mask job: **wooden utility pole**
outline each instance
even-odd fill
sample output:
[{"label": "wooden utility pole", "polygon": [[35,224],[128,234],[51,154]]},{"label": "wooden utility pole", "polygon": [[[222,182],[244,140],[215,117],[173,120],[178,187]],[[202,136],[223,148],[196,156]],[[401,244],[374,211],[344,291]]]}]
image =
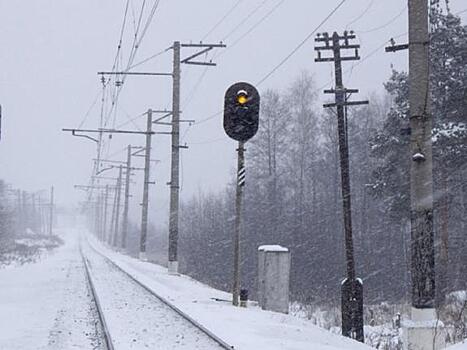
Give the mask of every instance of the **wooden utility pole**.
[{"label": "wooden utility pole", "polygon": [[49,235],[52,235],[53,231],[54,210],[54,188],[52,185],[50,195],[50,199],[49,218]]},{"label": "wooden utility pole", "polygon": [[245,159],[244,154],[245,150],[244,146],[244,142],[239,141],[238,144],[237,175],[236,198],[236,208],[234,245],[234,277],[232,291],[233,298],[232,302],[234,306],[239,306],[240,284],[240,245],[242,225],[243,196],[243,188],[245,184]]},{"label": "wooden utility pole", "polygon": [[411,131],[410,146],[412,160],[410,170],[411,226],[411,250],[412,306],[417,309],[435,309],[435,258],[433,236],[433,189],[432,166],[432,126],[429,72],[428,0],[409,0],[408,6],[409,10],[409,90],[410,124]]},{"label": "wooden utility pole", "polygon": [[128,232],[129,207],[130,189],[131,165],[132,149],[131,145],[127,145],[127,161],[126,165],[125,184],[125,192],[124,205],[122,225],[122,234],[121,247],[124,251],[126,248],[126,244]]},{"label": "wooden utility pole", "polygon": [[150,108],[147,113],[147,125],[146,136],[145,153],[144,176],[143,190],[142,211],[141,231],[140,244],[140,259],[145,260],[147,259],[146,254],[147,235],[148,221],[149,190],[150,178],[150,172],[152,133],[152,111]]},{"label": "wooden utility pole", "polygon": [[[169,225],[168,271],[172,274],[178,274],[178,247],[179,225],[179,193],[180,189],[179,185],[180,157],[179,153],[181,148],[188,148],[185,146],[180,145],[180,121],[180,104],[180,95],[181,73],[180,67],[182,63],[186,64],[208,66],[215,66],[216,64],[212,62],[207,62],[193,61],[193,59],[210,51],[215,48],[224,48],[225,44],[182,44],[176,40],[173,45],[173,70],[172,74],[173,80],[172,113],[172,137],[171,160],[170,200]],[[200,50],[181,61],[181,48],[196,48]]]},{"label": "wooden utility pole", "polygon": [[[345,31],[342,37],[335,31],[331,38],[327,32],[319,36],[314,40],[325,45],[315,48],[318,54],[315,62],[334,62],[335,76],[335,89],[325,90],[325,93],[335,94],[335,102],[323,105],[326,107],[335,107],[337,111],[338,134],[340,161],[343,212],[347,277],[342,284],[342,303],[341,307],[342,317],[342,335],[364,342],[363,323],[363,287],[361,281],[356,278],[353,242],[351,200],[350,174],[348,140],[348,128],[346,106],[368,104],[368,101],[348,101],[349,94],[359,92],[355,89],[346,89],[343,84],[342,73],[342,61],[360,60],[358,53],[359,45],[349,43],[357,37],[351,32]],[[354,54],[350,56],[341,56],[341,50],[354,50]],[[333,57],[322,57],[322,51],[332,51]]]}]

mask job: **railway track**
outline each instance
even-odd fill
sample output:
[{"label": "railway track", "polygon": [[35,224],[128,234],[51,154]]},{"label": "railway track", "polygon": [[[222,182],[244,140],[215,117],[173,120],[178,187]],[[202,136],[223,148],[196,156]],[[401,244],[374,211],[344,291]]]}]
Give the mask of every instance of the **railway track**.
[{"label": "railway track", "polygon": [[234,349],[234,347],[228,344],[182,311],[141,282],[90,245],[86,243],[86,249],[81,248],[81,253],[90,287],[96,304],[106,346],[108,350],[131,349],[201,349],[205,350],[214,349]]},{"label": "railway track", "polygon": [[94,285],[92,280],[88,262],[85,257],[81,248],[80,251],[84,266],[85,267],[86,277],[96,308],[98,315],[100,324],[102,328],[103,339],[107,350],[114,350],[112,340],[108,329],[100,302]]}]

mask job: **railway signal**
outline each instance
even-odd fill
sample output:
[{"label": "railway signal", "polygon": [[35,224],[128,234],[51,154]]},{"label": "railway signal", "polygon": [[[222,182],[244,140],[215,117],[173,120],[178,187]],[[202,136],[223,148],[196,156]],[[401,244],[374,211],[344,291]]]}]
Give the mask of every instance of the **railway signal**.
[{"label": "railway signal", "polygon": [[232,302],[234,306],[239,306],[240,282],[240,243],[241,229],[243,189],[246,175],[244,153],[245,152],[244,143],[253,137],[258,130],[259,122],[260,97],[256,88],[249,83],[239,82],[229,87],[225,93],[224,110],[224,129],[227,135],[238,142],[237,182],[236,193],[236,209],[235,226],[234,249],[234,271],[232,291]]},{"label": "railway signal", "polygon": [[254,136],[258,129],[259,119],[260,97],[256,88],[248,83],[240,82],[229,87],[225,94],[224,115],[224,130],[229,137],[240,142],[245,142]]}]

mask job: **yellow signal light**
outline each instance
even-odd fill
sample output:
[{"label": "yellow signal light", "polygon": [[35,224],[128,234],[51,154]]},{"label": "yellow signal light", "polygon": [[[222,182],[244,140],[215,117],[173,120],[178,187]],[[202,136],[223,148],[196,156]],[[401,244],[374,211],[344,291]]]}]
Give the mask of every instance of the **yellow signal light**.
[{"label": "yellow signal light", "polygon": [[241,105],[243,105],[247,103],[248,101],[248,96],[246,91],[242,90],[240,90],[237,94],[237,102]]}]

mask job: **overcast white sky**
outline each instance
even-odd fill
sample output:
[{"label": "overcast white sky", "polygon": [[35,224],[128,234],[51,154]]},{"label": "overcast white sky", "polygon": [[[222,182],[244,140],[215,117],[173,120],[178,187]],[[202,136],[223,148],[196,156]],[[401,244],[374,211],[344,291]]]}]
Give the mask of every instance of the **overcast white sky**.
[{"label": "overcast white sky", "polygon": [[[2,138],[0,142],[0,177],[15,186],[28,190],[40,190],[55,184],[60,203],[76,202],[84,197],[72,187],[76,184],[87,184],[91,171],[91,160],[95,155],[95,144],[85,139],[75,138],[61,131],[62,127],[78,127],[101,88],[96,71],[111,69],[117,46],[126,0],[39,0],[17,1],[0,0],[0,103],[3,108]],[[238,0],[161,0],[152,24],[137,53],[136,62],[170,46],[174,40],[216,42],[224,39],[251,11],[264,2],[255,14],[225,40],[228,48],[215,59],[219,66],[209,68],[200,84],[196,85],[204,71],[204,67],[182,66],[182,101],[183,119],[201,120],[222,109],[224,91],[231,83],[242,80],[256,83],[264,76],[313,30],[340,1],[294,0],[243,0],[232,12],[208,37],[203,38]],[[391,64],[400,69],[406,69],[407,53],[385,54],[383,48],[374,51],[392,37],[407,32],[407,0],[348,0],[319,31],[342,31],[346,28],[355,30],[359,37],[362,57],[371,56],[344,77],[348,88],[361,88],[361,99],[374,90],[381,91],[383,82],[389,77]],[[187,198],[198,191],[220,190],[230,178],[235,160],[235,144],[224,135],[221,115],[188,129],[183,125],[183,141],[191,147],[182,153],[182,198]],[[118,104],[117,125],[127,122],[128,116],[135,116],[150,108],[171,108],[171,81],[167,78],[130,77],[126,82]],[[259,87],[262,92],[268,88],[285,89],[301,70],[313,72],[319,87],[330,81],[331,65],[314,63],[314,42],[310,39],[289,61]],[[157,135],[154,141],[153,158],[163,161],[153,169],[152,179],[159,183],[151,188],[151,210],[154,221],[166,221],[169,190],[165,184],[169,179],[169,137]],[[119,151],[128,144],[143,145],[143,138],[114,135],[108,154],[114,159],[124,159],[125,153]],[[170,51],[134,70],[170,72],[172,57]],[[123,43],[123,56],[126,61],[133,32],[133,17],[130,10],[129,21]],[[82,127],[91,128],[97,127],[100,106],[97,102]],[[453,13],[467,9],[466,0],[450,0]],[[274,11],[258,26],[233,46],[228,47],[275,7]],[[140,199],[141,185],[139,180],[133,200],[134,212]],[[145,120],[141,119],[124,126],[128,129],[143,128]],[[139,12],[142,0],[131,0],[135,13]],[[402,35],[397,41],[406,43],[406,36]],[[461,16],[466,21],[467,15],[465,11]]]}]

